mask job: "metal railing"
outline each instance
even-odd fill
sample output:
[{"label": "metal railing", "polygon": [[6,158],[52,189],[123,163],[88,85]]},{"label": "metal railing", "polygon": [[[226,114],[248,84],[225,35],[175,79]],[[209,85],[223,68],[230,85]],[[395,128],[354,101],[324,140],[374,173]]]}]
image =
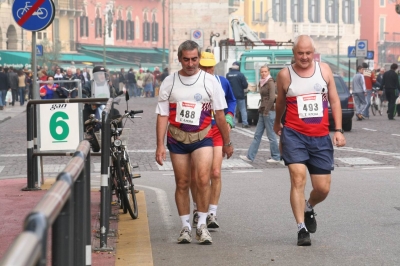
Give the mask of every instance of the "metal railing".
[{"label": "metal railing", "polygon": [[25,220],[23,232],[18,235],[0,262],[0,266],[12,266],[19,265],[23,266],[38,265],[45,266],[47,263],[47,242],[48,231],[51,226],[52,230],[52,265],[66,266],[79,265],[91,265],[91,224],[90,201],[90,143],[84,139],[79,145],[72,158],[61,173],[58,174],[56,181],[45,195],[41,199],[34,209],[29,213]]}]

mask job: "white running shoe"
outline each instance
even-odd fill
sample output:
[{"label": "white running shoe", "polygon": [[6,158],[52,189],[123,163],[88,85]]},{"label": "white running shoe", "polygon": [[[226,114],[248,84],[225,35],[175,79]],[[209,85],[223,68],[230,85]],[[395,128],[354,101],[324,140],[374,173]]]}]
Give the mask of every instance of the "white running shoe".
[{"label": "white running shoe", "polygon": [[201,227],[196,229],[196,238],[200,243],[201,244],[212,244],[212,239],[210,234],[205,224],[203,224],[200,226]]},{"label": "white running shoe", "polygon": [[207,228],[211,228],[216,229],[214,228],[219,228],[219,225],[217,221],[217,217],[212,214],[209,214],[207,217]]},{"label": "white running shoe", "polygon": [[192,234],[188,227],[189,226],[184,226],[186,227],[183,227],[180,233],[180,235],[177,240],[179,244],[184,243],[190,243],[192,240]]},{"label": "white running shoe", "polygon": [[243,160],[247,162],[252,162],[252,160],[251,160],[245,155],[240,155],[239,157]]},{"label": "white running shoe", "polygon": [[267,163],[279,163],[280,161],[279,160],[275,160],[271,158],[267,160]]}]

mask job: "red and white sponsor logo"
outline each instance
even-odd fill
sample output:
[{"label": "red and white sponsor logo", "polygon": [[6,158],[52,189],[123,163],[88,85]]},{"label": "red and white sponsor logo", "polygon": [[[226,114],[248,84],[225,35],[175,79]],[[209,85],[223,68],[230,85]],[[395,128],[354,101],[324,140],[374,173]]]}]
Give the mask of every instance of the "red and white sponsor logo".
[{"label": "red and white sponsor logo", "polygon": [[316,96],[315,95],[313,96],[305,96],[303,97],[303,101],[309,101],[312,100],[310,101],[316,100]]},{"label": "red and white sponsor logo", "polygon": [[194,109],[196,105],[197,104],[193,103],[182,102],[182,107],[186,107]]}]

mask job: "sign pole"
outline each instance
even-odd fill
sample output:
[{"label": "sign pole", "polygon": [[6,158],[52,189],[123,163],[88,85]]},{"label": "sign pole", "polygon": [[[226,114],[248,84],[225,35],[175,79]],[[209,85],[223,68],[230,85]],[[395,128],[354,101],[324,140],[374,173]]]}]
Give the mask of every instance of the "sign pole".
[{"label": "sign pole", "polygon": [[39,91],[37,87],[37,70],[36,51],[36,31],[32,31],[32,52],[31,56],[32,60],[32,74],[33,72],[32,79],[32,95],[33,99],[37,100],[40,99],[39,96]]}]

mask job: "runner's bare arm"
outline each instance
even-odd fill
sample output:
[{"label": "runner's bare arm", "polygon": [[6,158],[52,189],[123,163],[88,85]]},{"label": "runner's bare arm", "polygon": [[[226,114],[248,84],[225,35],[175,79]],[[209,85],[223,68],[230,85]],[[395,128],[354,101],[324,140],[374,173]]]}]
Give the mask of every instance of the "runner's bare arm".
[{"label": "runner's bare arm", "polygon": [[[342,129],[342,113],[340,99],[338,95],[333,75],[331,70],[329,66],[325,63],[320,63],[323,77],[327,81],[328,89],[328,100],[330,104],[335,125],[335,129]],[[339,147],[344,146],[346,143],[345,138],[343,134],[339,132],[335,132],[333,139],[333,144]]]},{"label": "runner's bare arm", "polygon": [[281,129],[282,127],[281,120],[286,107],[286,89],[288,86],[289,73],[287,68],[284,68],[279,72],[277,76],[277,80],[276,84],[278,93],[276,100],[275,110],[276,112],[276,116],[274,124],[274,131],[277,135],[281,135]]},{"label": "runner's bare arm", "polygon": [[224,157],[226,153],[228,159],[232,156],[233,152],[233,147],[232,145],[226,146],[227,145],[230,143],[230,138],[228,129],[225,117],[224,110],[215,110],[215,120],[218,128],[220,132],[223,139],[223,144],[224,142],[223,149],[223,155]]},{"label": "runner's bare arm", "polygon": [[167,160],[166,159],[166,150],[164,145],[164,141],[168,123],[168,116],[161,116],[159,113],[157,117],[156,132],[157,145],[156,154],[156,160],[159,165],[163,165],[163,161]]}]

